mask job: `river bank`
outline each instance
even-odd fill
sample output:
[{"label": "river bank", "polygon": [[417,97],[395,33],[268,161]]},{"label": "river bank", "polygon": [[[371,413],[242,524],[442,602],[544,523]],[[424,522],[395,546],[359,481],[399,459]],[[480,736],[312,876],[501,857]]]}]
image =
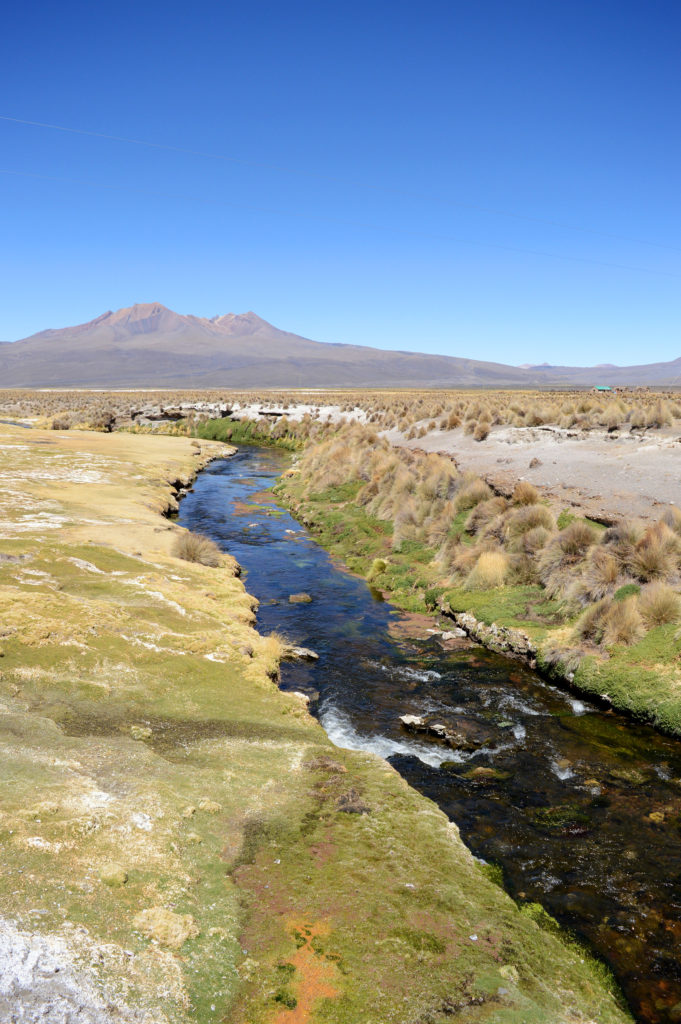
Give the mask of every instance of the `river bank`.
[{"label": "river bank", "polygon": [[[3,426],[0,561],[2,751],[5,779],[1,801],[0,955],[3,966],[2,1013],[21,1007],[27,1020],[68,1010],[78,1023],[229,1021],[440,1021],[459,1011],[479,1021],[619,1022],[628,1019],[595,966],[525,912],[482,872],[445,816],[376,756],[334,748],[301,699],[275,686],[281,643],[254,629],[254,604],[228,555],[217,569],[183,561],[171,554],[178,527],[163,518],[175,494],[224,448],[180,438],[22,430]],[[35,968],[20,970],[10,949],[28,949]],[[61,985],[46,980],[49,965],[60,970]]]}]

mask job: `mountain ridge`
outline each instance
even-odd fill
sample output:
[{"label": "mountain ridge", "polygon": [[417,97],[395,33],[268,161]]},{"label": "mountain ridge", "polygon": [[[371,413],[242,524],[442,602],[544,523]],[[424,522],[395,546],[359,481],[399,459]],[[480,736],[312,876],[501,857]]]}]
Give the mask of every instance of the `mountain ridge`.
[{"label": "mountain ridge", "polygon": [[341,342],[320,342],[277,328],[252,311],[203,317],[178,313],[156,301],[106,311],[90,321],[63,328],[49,328],[13,342],[0,343],[0,387],[100,387],[104,386],[221,387],[530,387],[600,384],[658,384],[681,381],[681,359],[632,367],[618,367],[606,364],[592,367],[570,367],[549,364],[518,366],[457,356],[436,355],[406,350],[387,350]]}]

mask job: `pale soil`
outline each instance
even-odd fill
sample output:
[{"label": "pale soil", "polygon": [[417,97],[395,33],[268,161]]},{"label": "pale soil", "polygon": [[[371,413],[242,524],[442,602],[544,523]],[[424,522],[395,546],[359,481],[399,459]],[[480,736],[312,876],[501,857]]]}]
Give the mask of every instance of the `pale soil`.
[{"label": "pale soil", "polygon": [[[436,431],[408,441],[397,431],[386,432],[385,436],[392,444],[451,456],[459,468],[482,476],[503,493],[510,492],[519,478],[536,485],[556,506],[572,507],[588,516],[609,521],[627,517],[659,518],[666,504],[681,505],[681,436],[674,430],[613,434],[595,430],[585,435],[550,426],[521,428],[494,427],[485,441],[477,442],[460,428],[450,431]],[[530,469],[532,459],[540,459],[540,464]]]}]

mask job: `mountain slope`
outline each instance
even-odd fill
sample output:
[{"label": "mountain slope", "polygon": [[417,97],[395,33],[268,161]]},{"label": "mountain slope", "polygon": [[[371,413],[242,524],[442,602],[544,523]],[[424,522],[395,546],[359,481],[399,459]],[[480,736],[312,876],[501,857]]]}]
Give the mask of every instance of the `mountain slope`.
[{"label": "mountain slope", "polygon": [[383,350],[362,346],[318,342],[278,329],[252,312],[220,315],[208,318],[177,314],[159,303],[147,303],[105,313],[87,323],[61,329],[45,330],[17,342],[0,344],[0,387],[134,387],[277,387],[444,386],[451,387],[613,383],[665,383],[681,377],[681,360],[640,367],[577,368],[549,366],[519,367],[458,357]]}]

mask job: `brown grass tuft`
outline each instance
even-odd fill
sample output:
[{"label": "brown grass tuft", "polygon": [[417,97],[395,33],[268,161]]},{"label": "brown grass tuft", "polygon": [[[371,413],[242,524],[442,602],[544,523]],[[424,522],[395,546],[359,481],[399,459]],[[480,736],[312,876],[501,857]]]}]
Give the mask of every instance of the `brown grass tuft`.
[{"label": "brown grass tuft", "polygon": [[638,597],[638,606],[643,619],[649,628],[681,621],[681,596],[665,583],[661,582],[652,582],[645,586]]},{"label": "brown grass tuft", "polygon": [[217,544],[207,536],[187,531],[178,536],[173,546],[172,552],[174,556],[190,562],[197,563],[210,567],[219,567],[222,561],[222,553]]},{"label": "brown grass tuft", "polygon": [[472,570],[469,574],[464,584],[464,589],[490,589],[503,586],[509,570],[509,558],[503,551],[487,551],[481,554]]},{"label": "brown grass tuft", "polygon": [[539,500],[540,496],[538,490],[528,481],[520,480],[515,487],[511,499],[512,503],[516,505],[528,506],[536,504]]}]

